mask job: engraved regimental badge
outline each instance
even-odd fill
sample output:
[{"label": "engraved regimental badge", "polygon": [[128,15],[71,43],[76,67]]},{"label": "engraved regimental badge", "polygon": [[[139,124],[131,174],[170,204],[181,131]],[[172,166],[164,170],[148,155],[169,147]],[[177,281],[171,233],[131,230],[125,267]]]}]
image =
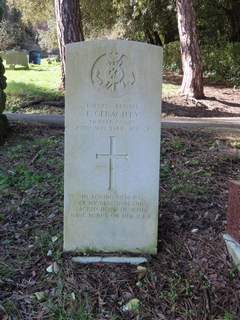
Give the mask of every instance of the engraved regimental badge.
[{"label": "engraved regimental badge", "polygon": [[120,96],[126,94],[134,85],[136,81],[135,74],[132,69],[130,62],[127,56],[116,51],[116,50],[112,50],[108,52],[103,54],[97,58],[93,64],[91,71],[91,79],[93,86],[103,93],[109,94],[113,96]]}]

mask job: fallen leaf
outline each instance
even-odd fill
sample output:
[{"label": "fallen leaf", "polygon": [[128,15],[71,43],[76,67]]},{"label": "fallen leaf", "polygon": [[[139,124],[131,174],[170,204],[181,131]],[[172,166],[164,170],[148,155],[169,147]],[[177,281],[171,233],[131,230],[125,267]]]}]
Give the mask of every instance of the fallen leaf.
[{"label": "fallen leaf", "polygon": [[140,304],[140,300],[136,298],[131,299],[127,304],[125,304],[122,308],[122,310],[125,312],[133,312],[138,313],[139,311]]}]

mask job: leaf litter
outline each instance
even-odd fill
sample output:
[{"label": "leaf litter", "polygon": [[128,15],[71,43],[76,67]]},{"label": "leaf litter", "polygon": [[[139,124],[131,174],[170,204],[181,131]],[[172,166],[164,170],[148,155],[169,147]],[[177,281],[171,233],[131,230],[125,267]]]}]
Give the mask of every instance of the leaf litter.
[{"label": "leaf litter", "polygon": [[[239,149],[240,137],[234,133],[198,130],[185,131],[172,129],[163,131],[162,138],[161,169],[161,188],[159,208],[159,253],[144,266],[138,267],[123,265],[79,265],[71,262],[71,255],[62,253],[63,207],[63,131],[42,126],[27,126],[18,124],[13,127],[12,132],[5,144],[0,150],[0,218],[0,319],[112,319],[145,319],[193,320],[240,319],[240,276],[227,253],[222,236],[225,229],[229,178],[238,179],[240,175],[240,160],[237,152],[231,151]],[[132,300],[137,308],[126,308]],[[51,265],[53,273],[45,271]]]}]

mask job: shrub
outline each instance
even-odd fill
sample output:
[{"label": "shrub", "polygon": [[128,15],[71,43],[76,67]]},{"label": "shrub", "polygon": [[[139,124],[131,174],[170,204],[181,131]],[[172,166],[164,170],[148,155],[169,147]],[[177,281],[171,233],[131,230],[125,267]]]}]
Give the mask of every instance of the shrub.
[{"label": "shrub", "polygon": [[13,48],[18,41],[17,42],[18,37],[17,32],[16,34],[13,26],[10,22],[6,20],[2,20],[0,23],[0,50],[2,51],[6,50],[10,48]]},{"label": "shrub", "polygon": [[50,19],[48,22],[48,26],[47,30],[43,30],[39,29],[38,31],[39,37],[39,44],[42,50],[49,51],[51,52],[57,49],[58,49],[57,35],[56,26],[56,22],[54,19]]},{"label": "shrub", "polygon": [[164,69],[168,71],[180,72],[182,70],[181,55],[180,48],[180,44],[177,40],[176,42],[172,42],[167,44],[164,48]]},{"label": "shrub", "polygon": [[[202,45],[201,50],[202,58],[204,74],[207,77],[216,81],[227,82],[231,84],[236,86],[240,86],[240,43],[229,43],[223,42],[220,44],[212,45]],[[164,64],[165,70],[168,70],[178,72],[182,69],[181,63],[180,46],[179,42],[173,42],[166,45],[164,49]]]},{"label": "shrub", "polygon": [[0,59],[0,143],[4,141],[3,140],[6,134],[8,127],[8,122],[6,116],[2,114],[5,108],[6,100],[6,95],[4,91],[4,90],[6,87],[6,77],[4,76],[5,70],[2,61],[1,57]]},{"label": "shrub", "polygon": [[224,44],[213,46],[205,45],[202,49],[202,56],[205,75],[215,80],[217,80],[231,83],[233,85],[240,86],[240,43],[222,43]]}]

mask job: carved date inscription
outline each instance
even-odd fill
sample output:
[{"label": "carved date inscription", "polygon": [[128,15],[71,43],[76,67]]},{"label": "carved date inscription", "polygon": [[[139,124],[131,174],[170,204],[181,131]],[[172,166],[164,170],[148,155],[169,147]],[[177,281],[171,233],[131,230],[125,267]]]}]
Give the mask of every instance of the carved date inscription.
[{"label": "carved date inscription", "polygon": [[91,194],[80,193],[76,194],[70,194],[70,212],[71,216],[75,217],[88,218],[110,218],[143,219],[149,219],[150,216],[147,204],[141,196],[135,195],[131,196],[123,194],[119,195],[107,194]]}]

